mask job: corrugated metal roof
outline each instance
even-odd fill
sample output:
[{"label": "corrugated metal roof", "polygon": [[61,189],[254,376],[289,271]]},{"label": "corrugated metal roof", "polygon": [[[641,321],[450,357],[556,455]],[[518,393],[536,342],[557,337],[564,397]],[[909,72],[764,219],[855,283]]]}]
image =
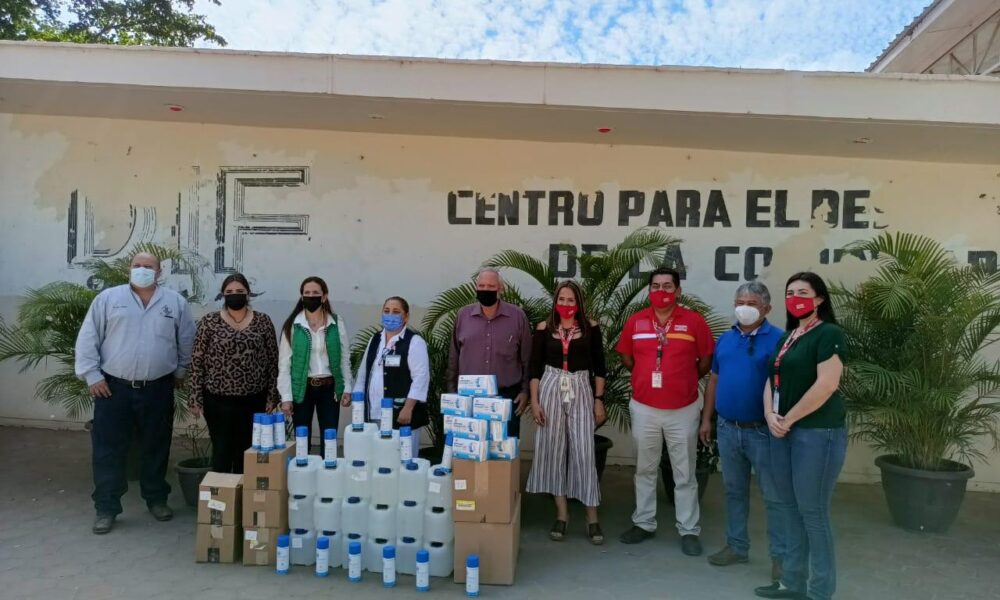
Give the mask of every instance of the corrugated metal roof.
[{"label": "corrugated metal roof", "polygon": [[879,55],[865,70],[869,72],[884,58],[905,38],[910,35],[915,28],[939,5],[945,0],[934,0],[932,3],[925,7],[923,11],[888,44]]}]

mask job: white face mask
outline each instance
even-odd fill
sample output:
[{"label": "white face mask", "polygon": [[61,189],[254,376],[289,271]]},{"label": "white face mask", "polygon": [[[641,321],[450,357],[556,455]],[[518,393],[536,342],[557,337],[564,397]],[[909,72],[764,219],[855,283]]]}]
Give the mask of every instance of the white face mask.
[{"label": "white face mask", "polygon": [[155,284],[156,272],[152,269],[144,267],[136,267],[131,269],[130,276],[130,281],[136,288],[147,288]]},{"label": "white face mask", "polygon": [[754,324],[760,319],[760,312],[756,307],[744,305],[736,306],[734,310],[737,321],[742,325],[747,326]]}]

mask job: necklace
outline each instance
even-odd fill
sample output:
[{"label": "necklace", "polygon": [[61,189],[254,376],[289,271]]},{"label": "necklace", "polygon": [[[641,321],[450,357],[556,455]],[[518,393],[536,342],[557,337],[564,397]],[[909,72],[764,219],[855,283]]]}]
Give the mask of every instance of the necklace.
[{"label": "necklace", "polygon": [[240,324],[249,316],[250,312],[249,310],[246,310],[242,318],[238,320],[234,317],[231,311],[227,308],[226,310],[227,314],[230,318],[236,325]]}]

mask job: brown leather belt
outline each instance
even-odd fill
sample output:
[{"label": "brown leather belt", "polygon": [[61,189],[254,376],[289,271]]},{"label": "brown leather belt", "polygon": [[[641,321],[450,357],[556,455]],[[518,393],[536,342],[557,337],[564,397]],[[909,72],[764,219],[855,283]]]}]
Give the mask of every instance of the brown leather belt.
[{"label": "brown leather belt", "polygon": [[320,387],[328,385],[333,385],[335,379],[331,376],[326,376],[322,377],[309,377],[308,380],[309,385],[313,387]]}]

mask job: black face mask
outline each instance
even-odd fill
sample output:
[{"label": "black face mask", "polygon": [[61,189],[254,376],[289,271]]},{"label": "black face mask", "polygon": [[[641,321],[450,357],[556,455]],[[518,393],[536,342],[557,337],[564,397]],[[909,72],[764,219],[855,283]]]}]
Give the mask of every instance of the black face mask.
[{"label": "black face mask", "polygon": [[228,294],[224,295],[224,303],[227,308],[233,310],[241,310],[247,306],[248,302],[248,295],[241,293],[235,293],[233,294]]},{"label": "black face mask", "polygon": [[306,311],[310,312],[314,312],[320,308],[322,304],[322,297],[315,296],[311,296],[307,297],[303,296],[302,299],[302,304]]},{"label": "black face mask", "polygon": [[480,304],[486,307],[491,307],[498,303],[498,290],[477,290],[476,293],[477,299]]}]

